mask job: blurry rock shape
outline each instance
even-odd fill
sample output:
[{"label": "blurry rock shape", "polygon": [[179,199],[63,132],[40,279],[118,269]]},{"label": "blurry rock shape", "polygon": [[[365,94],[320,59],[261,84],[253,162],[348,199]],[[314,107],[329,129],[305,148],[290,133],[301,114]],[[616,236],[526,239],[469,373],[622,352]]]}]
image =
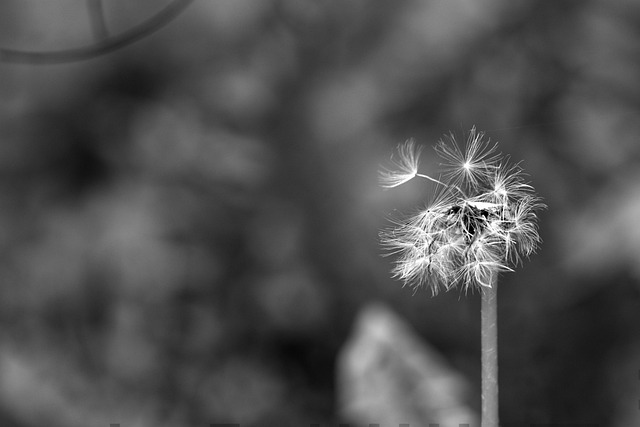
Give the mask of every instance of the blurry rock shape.
[{"label": "blurry rock shape", "polygon": [[361,425],[372,423],[385,427],[397,426],[404,423],[414,426],[425,426],[436,423],[441,426],[478,425],[478,415],[463,401],[469,386],[468,382],[443,360],[442,356],[417,336],[405,322],[389,309],[381,305],[372,305],[364,308],[358,316],[351,336],[341,351],[338,364],[338,403],[340,414],[347,421]]}]

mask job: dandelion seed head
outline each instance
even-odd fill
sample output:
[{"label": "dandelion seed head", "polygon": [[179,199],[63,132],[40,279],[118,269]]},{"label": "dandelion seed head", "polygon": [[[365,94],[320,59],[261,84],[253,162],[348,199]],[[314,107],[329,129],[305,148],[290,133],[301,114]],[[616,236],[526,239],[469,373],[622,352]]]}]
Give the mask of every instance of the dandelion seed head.
[{"label": "dandelion seed head", "polygon": [[509,158],[497,153],[497,144],[493,144],[474,128],[470,131],[464,148],[460,147],[452,134],[437,143],[435,151],[443,160],[443,179],[436,179],[418,173],[420,151],[412,140],[398,147],[398,155],[393,161],[396,170],[384,169],[381,173],[381,183],[386,189],[399,186],[417,176],[429,179],[438,187],[435,195],[426,207],[405,218],[394,222],[394,226],[381,232],[381,242],[388,252],[397,256],[392,274],[406,285],[417,287],[428,286],[434,295],[441,290],[448,290],[460,285],[466,291],[491,286],[497,274],[509,271],[536,250],[540,242],[537,225],[537,211],[545,207],[532,186],[526,182],[520,165],[510,163]]}]

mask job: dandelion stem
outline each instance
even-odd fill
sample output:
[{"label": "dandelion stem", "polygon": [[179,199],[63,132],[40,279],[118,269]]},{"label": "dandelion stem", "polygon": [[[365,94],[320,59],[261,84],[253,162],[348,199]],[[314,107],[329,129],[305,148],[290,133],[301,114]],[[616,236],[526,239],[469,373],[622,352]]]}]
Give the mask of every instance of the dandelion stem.
[{"label": "dandelion stem", "polygon": [[420,148],[416,148],[412,139],[399,147],[399,159],[394,162],[399,171],[382,170],[381,184],[387,188],[396,187],[416,177],[424,178],[444,187],[434,192],[434,198],[428,207],[407,219],[398,221],[395,227],[381,233],[382,243],[399,256],[393,271],[395,276],[417,288],[423,285],[429,286],[434,295],[441,289],[449,290],[460,284],[465,289],[479,289],[482,295],[481,316],[482,427],[499,427],[498,377],[497,276],[499,272],[512,271],[515,264],[535,251],[540,241],[536,221],[536,211],[545,207],[531,185],[524,181],[520,164],[510,165],[508,156],[503,156],[497,152],[497,144],[493,144],[473,127],[470,132],[464,150],[459,146],[452,135],[436,145],[435,150],[444,161],[443,175],[436,175],[443,181],[418,173]]},{"label": "dandelion stem", "polygon": [[499,423],[498,408],[498,360],[497,319],[497,273],[492,280],[491,287],[486,287],[482,289],[481,311],[481,345],[482,397],[481,424],[482,427],[498,427]]}]

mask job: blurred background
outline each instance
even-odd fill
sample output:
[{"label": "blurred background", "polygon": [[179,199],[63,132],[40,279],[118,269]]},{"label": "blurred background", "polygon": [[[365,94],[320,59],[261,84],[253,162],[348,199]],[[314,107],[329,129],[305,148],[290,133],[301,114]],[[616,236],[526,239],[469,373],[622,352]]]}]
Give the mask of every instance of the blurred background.
[{"label": "blurred background", "polygon": [[[393,257],[382,257],[377,234],[394,211],[409,212],[427,202],[434,189],[429,182],[414,182],[387,192],[377,186],[377,171],[398,144],[411,137],[425,146],[424,173],[438,170],[431,148],[449,130],[461,135],[475,125],[522,165],[549,208],[539,215],[543,247],[529,262],[500,278],[500,355],[501,419],[504,426],[556,423],[625,427],[640,424],[640,3],[630,0],[540,2],[497,0],[196,0],[176,19],[136,43],[92,59],[51,64],[0,62],[0,424],[9,427],[200,426],[234,422],[243,426],[369,425],[424,425],[468,418],[475,427],[480,404],[479,295],[452,291],[432,298],[429,291],[404,288],[389,276]],[[0,4],[0,49],[51,51],[88,46],[95,42],[86,0],[10,0]],[[102,5],[110,34],[126,32],[155,14],[170,2],[110,0]]]}]

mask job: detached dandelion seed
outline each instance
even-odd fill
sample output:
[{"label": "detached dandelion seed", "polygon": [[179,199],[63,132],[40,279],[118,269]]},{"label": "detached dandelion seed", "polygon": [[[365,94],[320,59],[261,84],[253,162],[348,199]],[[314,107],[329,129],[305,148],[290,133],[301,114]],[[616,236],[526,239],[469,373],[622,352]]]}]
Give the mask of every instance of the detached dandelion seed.
[{"label": "detached dandelion seed", "polygon": [[509,157],[499,154],[497,143],[492,143],[474,128],[470,130],[465,147],[461,148],[451,133],[434,147],[441,160],[443,181],[418,172],[421,151],[412,139],[399,146],[397,156],[392,158],[392,166],[380,171],[380,184],[387,189],[397,187],[417,177],[428,179],[437,185],[436,197],[414,215],[394,222],[394,226],[380,232],[381,244],[392,254],[398,256],[391,274],[408,286],[430,288],[433,295],[460,286],[464,291],[479,290],[482,295],[481,319],[482,343],[482,427],[498,427],[497,346],[497,277],[502,272],[509,272],[535,251],[540,243],[537,222],[537,211],[546,207],[533,188],[525,179],[525,175],[519,164],[511,163]]},{"label": "detached dandelion seed", "polygon": [[418,172],[419,157],[421,149],[416,149],[414,140],[410,139],[403,144],[399,145],[397,150],[398,152],[397,158],[392,157],[393,169],[389,169],[385,168],[380,171],[379,178],[380,184],[385,188],[393,188],[403,184],[413,179]]},{"label": "detached dandelion seed", "polygon": [[383,167],[379,174],[380,185],[384,188],[393,188],[403,184],[417,177],[425,178],[439,184],[444,185],[442,182],[426,175],[418,173],[419,159],[422,148],[416,148],[414,139],[409,139],[404,144],[400,144],[397,149],[398,153],[396,158],[392,158],[391,162],[392,164],[391,168]]}]

